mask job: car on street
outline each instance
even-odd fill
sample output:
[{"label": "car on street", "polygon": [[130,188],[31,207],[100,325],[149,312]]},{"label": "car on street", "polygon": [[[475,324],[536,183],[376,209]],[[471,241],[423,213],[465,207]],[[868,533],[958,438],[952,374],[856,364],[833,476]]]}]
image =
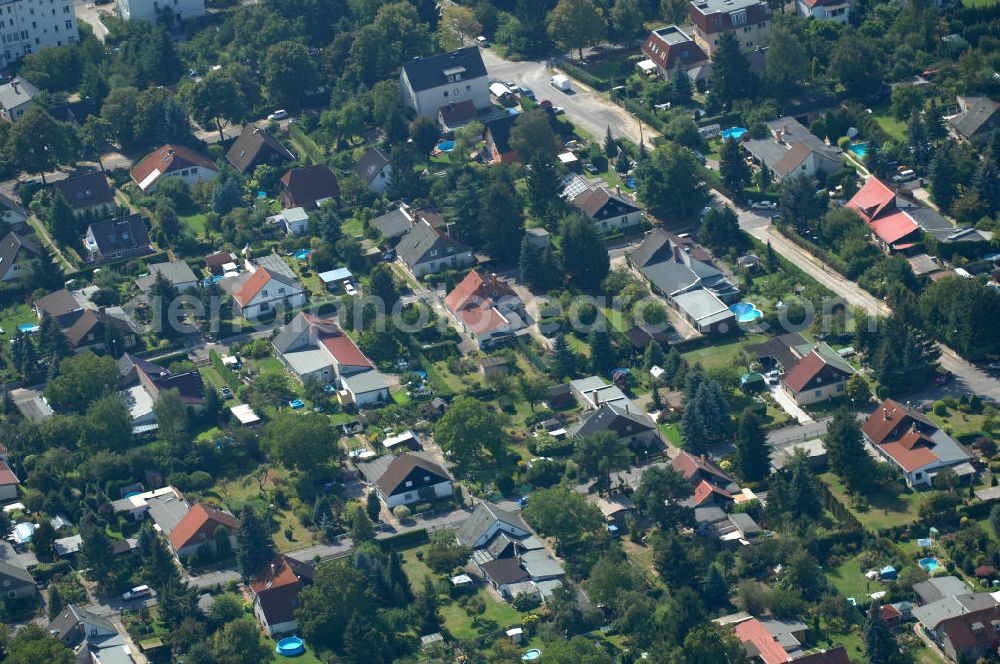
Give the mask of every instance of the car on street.
[{"label": "car on street", "polygon": [[565,109],[563,107],[559,106],[555,106],[552,110],[554,115],[561,115],[565,113]]},{"label": "car on street", "polygon": [[283,109],[279,109],[272,113],[267,116],[268,121],[278,121],[288,119],[289,115],[287,111]]},{"label": "car on street", "polygon": [[767,200],[753,202],[750,208],[758,210],[776,210],[778,206],[776,202],[771,201]]},{"label": "car on street", "polygon": [[543,99],[538,102],[538,106],[543,109],[551,109],[553,106],[551,100]]}]

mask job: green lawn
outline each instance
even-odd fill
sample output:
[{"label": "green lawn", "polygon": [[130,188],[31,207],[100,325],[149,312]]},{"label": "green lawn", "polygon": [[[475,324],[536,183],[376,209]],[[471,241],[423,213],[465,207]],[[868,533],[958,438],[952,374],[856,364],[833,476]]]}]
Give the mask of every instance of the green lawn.
[{"label": "green lawn", "polygon": [[0,336],[3,340],[8,341],[13,338],[17,331],[17,326],[21,324],[39,324],[38,318],[29,304],[22,303],[3,309],[0,313],[0,327],[3,331]]},{"label": "green lawn", "polygon": [[983,431],[983,425],[985,418],[983,414],[964,413],[956,409],[949,408],[945,416],[938,416],[933,411],[926,413],[927,417],[957,438],[970,438],[980,435]]},{"label": "green lawn", "polygon": [[205,233],[206,229],[206,225],[207,215],[203,213],[196,213],[190,215],[182,216],[178,216],[179,221],[186,226],[197,236]]},{"label": "green lawn", "polygon": [[748,335],[734,338],[721,343],[716,343],[694,350],[682,353],[685,360],[690,364],[700,363],[703,368],[708,371],[729,366],[741,356],[744,345],[760,343],[766,339],[765,335]]},{"label": "green lawn", "polygon": [[906,123],[901,121],[890,115],[875,115],[874,118],[881,128],[887,134],[893,139],[897,141],[905,141],[907,128]]},{"label": "green lawn", "polygon": [[983,8],[991,6],[995,4],[1000,0],[963,0],[963,6],[971,8]]},{"label": "green lawn", "polygon": [[831,583],[846,597],[854,597],[860,605],[866,603],[866,599],[869,594],[883,589],[882,584],[875,580],[870,580],[866,578],[858,563],[858,556],[854,556],[844,560],[840,565],[835,568],[827,570],[826,574]]},{"label": "green lawn", "polygon": [[680,447],[682,443],[682,438],[679,426],[676,424],[661,424],[657,427],[663,435],[673,446]]},{"label": "green lawn", "polygon": [[841,481],[832,473],[828,472],[818,476],[828,486],[835,497],[870,531],[878,531],[884,528],[908,524],[916,520],[921,506],[933,495],[932,491],[917,492],[900,487],[897,493],[885,491],[867,497],[870,507],[865,510],[856,510]]}]

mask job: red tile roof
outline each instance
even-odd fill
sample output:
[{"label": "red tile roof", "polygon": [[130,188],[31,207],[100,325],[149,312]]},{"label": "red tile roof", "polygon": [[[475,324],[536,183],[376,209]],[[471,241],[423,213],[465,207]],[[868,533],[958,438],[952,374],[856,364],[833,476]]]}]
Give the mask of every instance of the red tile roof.
[{"label": "red tile roof", "polygon": [[724,499],[731,501],[733,500],[733,496],[727,492],[710,483],[703,479],[695,488],[693,498],[695,506],[700,506],[707,501],[711,499],[716,495]]},{"label": "red tile roof", "polygon": [[320,339],[321,343],[339,364],[343,365],[352,366],[371,367],[372,365],[370,361],[347,334],[341,331],[323,335]]},{"label": "red tile roof", "polygon": [[848,201],[847,206],[856,210],[869,222],[877,217],[890,206],[895,206],[895,193],[887,186],[874,176],[870,176],[864,186]]},{"label": "red tile roof", "polygon": [[826,363],[814,350],[801,359],[793,368],[784,379],[785,384],[793,393],[798,393],[821,371],[826,367]]},{"label": "red tile roof", "polygon": [[244,283],[241,288],[233,293],[233,298],[242,306],[246,306],[260,291],[271,279],[271,276],[265,268],[259,267]]},{"label": "red tile roof", "polygon": [[738,639],[743,643],[751,643],[758,653],[759,658],[766,664],[778,664],[791,661],[790,657],[781,644],[776,641],[773,636],[759,620],[752,618],[736,625],[735,632]]},{"label": "red tile roof", "polygon": [[870,415],[866,419],[862,426],[863,433],[876,445],[883,444],[895,430],[909,429],[913,423],[918,423],[931,428],[937,428],[921,413],[912,409],[908,409],[901,404],[891,399],[885,399],[879,407]]},{"label": "red tile roof", "polygon": [[735,482],[733,478],[727,474],[713,463],[705,458],[700,458],[683,451],[672,460],[673,468],[687,479],[690,480],[700,473],[715,477],[727,484]]},{"label": "red tile roof", "polygon": [[906,408],[893,400],[887,398],[865,421],[862,426],[863,433],[886,454],[908,473],[940,459],[932,449],[933,444],[927,435],[938,428],[919,412]]},{"label": "red tile roof", "polygon": [[882,444],[880,447],[883,451],[894,459],[906,472],[910,472],[929,464],[939,460],[939,458],[930,448],[923,446],[911,448],[907,448],[901,441],[893,441]]},{"label": "red tile roof", "polygon": [[238,522],[235,517],[227,513],[206,506],[200,503],[196,503],[174,528],[170,533],[168,537],[175,550],[179,551],[185,547],[203,542],[209,542],[214,538],[216,529],[221,526],[232,532],[238,527]]},{"label": "red tile roof", "polygon": [[896,211],[869,222],[870,229],[884,242],[891,245],[911,234],[919,230],[919,226],[909,215],[902,211]]},{"label": "red tile roof", "polygon": [[18,479],[6,462],[0,460],[0,486],[20,485],[20,483]]},{"label": "red tile roof", "polygon": [[494,280],[487,282],[477,271],[473,270],[445,298],[446,307],[458,316],[469,329],[476,334],[481,334],[498,329],[509,322],[494,306],[496,300],[505,297],[517,297],[516,293],[505,284]]},{"label": "red tile roof", "polygon": [[211,159],[204,155],[185,147],[168,144],[159,148],[133,167],[130,175],[137,184],[141,184],[157,170],[162,174],[197,166],[214,171],[218,171],[217,167]]}]

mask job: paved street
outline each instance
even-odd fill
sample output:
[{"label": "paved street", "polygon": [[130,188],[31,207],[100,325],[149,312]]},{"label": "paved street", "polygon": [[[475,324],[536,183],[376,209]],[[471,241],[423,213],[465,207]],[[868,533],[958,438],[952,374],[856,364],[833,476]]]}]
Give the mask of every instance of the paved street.
[{"label": "paved street", "polygon": [[196,576],[188,577],[188,584],[193,587],[201,589],[211,587],[217,585],[225,585],[232,580],[241,581],[239,573],[234,570],[219,570],[221,571],[209,572]]},{"label": "paved street", "polygon": [[95,36],[99,41],[104,42],[108,31],[99,18],[100,14],[107,14],[114,15],[115,11],[115,7],[114,2],[99,6],[92,2],[85,0],[74,0],[74,8],[78,22],[87,22],[92,28]]},{"label": "paved street", "polygon": [[[573,79],[571,92],[565,93],[552,86],[549,81],[557,71],[548,67],[546,63],[537,61],[509,61],[501,58],[491,49],[482,49],[482,56],[491,77],[503,81],[512,81],[521,86],[529,87],[535,94],[538,100],[549,99],[553,105],[565,108],[567,116],[573,123],[587,132],[596,140],[602,139],[609,126],[615,137],[623,137],[637,144],[640,138],[639,121],[624,109],[610,102],[603,93],[594,90]],[[643,125],[642,135],[647,144],[652,145],[652,139],[660,134],[650,127]]]}]

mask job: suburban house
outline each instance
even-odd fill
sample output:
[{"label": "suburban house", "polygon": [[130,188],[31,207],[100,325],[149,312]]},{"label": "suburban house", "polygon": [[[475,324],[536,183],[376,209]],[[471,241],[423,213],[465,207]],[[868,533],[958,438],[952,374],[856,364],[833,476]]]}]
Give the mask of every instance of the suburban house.
[{"label": "suburban house", "polygon": [[8,225],[9,229],[18,232],[23,232],[28,230],[28,226],[27,222],[29,213],[21,206],[8,197],[0,193],[0,221]]},{"label": "suburban house", "polygon": [[572,175],[567,177],[562,194],[565,199],[595,225],[601,233],[612,233],[627,228],[638,227],[643,218],[643,211],[630,196],[622,193],[619,186],[613,191],[604,183],[600,181],[589,182],[581,176]]},{"label": "suburban house", "polygon": [[131,648],[109,619],[73,604],[68,604],[58,616],[49,622],[48,629],[51,635],[74,652],[74,662],[90,664],[133,664]]},{"label": "suburban house", "polygon": [[[14,555],[4,554],[0,562],[0,592],[3,598],[14,600],[31,598],[35,596],[37,591],[35,581],[31,575],[20,561],[19,557],[10,549],[9,553]],[[4,541],[4,547],[10,546]]]},{"label": "suburban house", "polygon": [[738,493],[740,489],[734,478],[720,468],[705,456],[698,456],[682,451],[672,461],[672,468],[696,487],[704,481],[721,489],[731,495]]},{"label": "suburban house", "polygon": [[573,437],[589,437],[605,432],[611,432],[620,440],[625,440],[633,451],[663,446],[655,422],[645,413],[634,406],[628,399],[623,402],[602,402],[596,409],[585,411],[578,426],[570,432]]},{"label": "suburban house", "polygon": [[841,646],[828,650],[815,651],[806,645],[807,625],[798,621],[789,621],[773,619],[759,619],[751,617],[735,624],[735,634],[752,660],[768,664],[779,664],[792,661],[797,664],[850,664],[850,660],[845,649]]},{"label": "suburban house", "polygon": [[970,456],[962,446],[946,432],[940,429],[918,410],[887,398],[863,423],[862,431],[867,442],[887,461],[895,465],[903,474],[909,487],[931,486],[934,478],[943,468],[951,468],[959,477],[972,478],[976,473],[970,462]]},{"label": "suburban house", "polygon": [[99,171],[88,173],[53,182],[53,188],[61,193],[77,215],[89,214],[100,215],[98,218],[108,215],[113,215],[116,209],[116,205],[113,192],[104,173]]},{"label": "suburban house", "polygon": [[0,281],[9,282],[17,279],[24,275],[30,275],[37,264],[40,255],[32,236],[20,235],[12,231],[0,240]]},{"label": "suburban house", "polygon": [[739,299],[739,291],[711,261],[711,257],[688,237],[683,238],[661,229],[654,229],[645,238],[640,246],[628,256],[629,263],[650,285],[653,291],[660,295],[690,323],[695,330],[703,334],[725,333],[736,329],[736,316],[727,306]]},{"label": "suburban house", "polygon": [[417,115],[437,119],[439,109],[443,106],[460,103],[467,100],[471,101],[476,109],[488,109],[491,105],[488,74],[477,46],[471,46],[447,53],[414,59],[404,63],[400,73],[400,82],[403,104]]},{"label": "suburban house", "polygon": [[297,561],[287,556],[278,554],[248,585],[252,598],[253,612],[265,633],[270,637],[295,632],[300,627],[294,613],[300,605],[299,596],[303,588],[303,580],[310,583],[316,571],[311,564]]},{"label": "suburban house", "polygon": [[399,258],[412,275],[417,278],[444,270],[471,266],[476,262],[471,250],[468,246],[453,239],[447,234],[431,224],[427,218],[421,217],[401,238],[396,248]]},{"label": "suburban house", "polygon": [[830,174],[844,167],[840,156],[842,151],[837,146],[829,146],[794,118],[782,117],[766,123],[770,134],[760,139],[751,139],[744,143],[745,148],[758,163],[766,165],[778,181],[792,176],[803,175],[813,177],[820,173]]},{"label": "suburban house", "polygon": [[145,256],[153,252],[145,222],[141,214],[134,213],[90,224],[83,239],[83,243],[87,253],[86,259],[90,262],[102,262],[124,260]]},{"label": "suburban house", "polygon": [[371,224],[383,238],[394,244],[417,224],[426,223],[434,227],[442,226],[445,222],[439,213],[430,209],[415,209],[402,202],[399,207],[371,220]]},{"label": "suburban house", "polygon": [[678,70],[685,73],[692,67],[707,63],[708,58],[692,37],[675,24],[651,31],[644,42],[641,50],[655,66],[659,77],[666,80],[670,80]]},{"label": "suburban house", "polygon": [[148,155],[131,169],[131,177],[143,193],[153,193],[162,177],[180,177],[189,187],[200,181],[212,179],[218,174],[218,167],[208,156],[185,147],[166,144]]},{"label": "suburban house", "polygon": [[122,307],[99,307],[90,301],[85,290],[70,291],[61,288],[33,302],[33,307],[40,321],[45,315],[53,316],[59,324],[67,338],[71,349],[77,352],[87,349],[106,350],[106,345],[110,339],[115,344],[120,344],[126,350],[134,348],[138,344],[139,336],[134,323]]},{"label": "suburban house", "polygon": [[710,57],[714,54],[721,36],[728,32],[734,33],[742,51],[752,51],[766,45],[770,27],[771,10],[767,4],[759,0],[693,0],[689,6],[689,17],[694,26],[694,39],[698,46]]},{"label": "suburban house", "polygon": [[611,403],[622,406],[632,403],[617,385],[609,384],[602,378],[598,376],[591,376],[570,381],[569,386],[571,395],[581,407],[591,410],[597,410],[603,403]]},{"label": "suburban house", "polygon": [[845,206],[855,210],[868,225],[874,239],[884,251],[889,253],[912,248],[921,241],[919,226],[912,217],[897,207],[896,193],[874,176],[869,176],[865,184],[848,202]]},{"label": "suburban house", "polygon": [[341,389],[338,393],[338,399],[342,406],[369,407],[384,405],[390,401],[389,385],[384,376],[379,371],[368,371],[342,377],[341,382]]},{"label": "suburban house", "polygon": [[299,381],[314,380],[320,384],[339,383],[343,377],[372,370],[373,365],[352,340],[334,320],[300,312],[273,337],[272,344],[278,358]]},{"label": "suburban house", "polygon": [[947,120],[954,134],[961,139],[972,142],[979,142],[987,139],[1000,124],[1000,104],[985,96],[957,96],[960,112]]},{"label": "suburban house", "polygon": [[282,210],[277,214],[267,217],[267,222],[278,226],[284,234],[301,235],[306,233],[309,228],[309,213],[302,207],[295,207]]},{"label": "suburban house", "polygon": [[1000,634],[996,627],[1000,622],[1000,603],[996,593],[969,593],[966,588],[963,593],[946,597],[913,609],[912,614],[926,633],[944,652],[953,662],[972,662],[995,653],[1000,643]]},{"label": "suburban house", "polygon": [[352,170],[368,187],[372,191],[378,194],[384,193],[391,180],[391,166],[389,157],[378,148],[373,146],[367,149]]},{"label": "suburban house", "polygon": [[126,352],[118,361],[119,385],[123,387],[139,386],[148,394],[151,401],[155,403],[161,392],[173,389],[177,390],[185,404],[190,407],[198,408],[204,405],[206,400],[206,389],[200,373],[196,370],[178,373],[174,373],[163,367]]},{"label": "suburban house", "polygon": [[524,306],[516,292],[505,283],[498,280],[495,274],[485,279],[474,269],[444,299],[445,306],[455,319],[462,331],[470,335],[480,348],[491,346],[512,338],[516,332],[525,328],[525,315]]},{"label": "suburban house", "polygon": [[227,272],[239,272],[237,256],[230,251],[220,251],[207,255],[204,259],[205,267],[212,276],[228,276]]},{"label": "suburban house", "polygon": [[5,460],[0,460],[0,502],[7,502],[17,500],[20,487],[20,482]]},{"label": "suburban house", "polygon": [[123,514],[129,519],[135,522],[142,520],[150,511],[151,506],[165,497],[178,502],[184,502],[184,498],[179,490],[171,486],[167,486],[157,489],[133,494],[114,501],[109,505],[113,514]]},{"label": "suburban house", "polygon": [[943,599],[969,594],[969,588],[964,581],[952,575],[934,576],[913,585],[912,590],[921,604],[928,605]]},{"label": "suburban house", "polygon": [[240,135],[227,152],[226,159],[238,172],[245,174],[251,173],[258,165],[265,164],[277,167],[295,161],[295,156],[278,140],[270,135],[267,131],[252,124],[248,124],[243,127]]},{"label": "suburban house", "polygon": [[460,524],[456,531],[456,538],[460,544],[473,550],[470,563],[501,596],[509,600],[523,593],[536,596],[544,600],[560,585],[565,572],[519,515],[504,510],[489,501],[480,501],[467,519]]},{"label": "suburban house", "polygon": [[207,506],[201,503],[196,503],[170,532],[167,538],[172,550],[179,559],[196,554],[199,547],[206,546],[214,552],[216,545],[216,535],[219,528],[228,531],[231,540],[238,526],[238,520],[230,513]]},{"label": "suburban house", "polygon": [[781,378],[782,389],[800,406],[813,404],[846,394],[847,381],[855,372],[852,366],[827,344],[821,342],[812,346],[811,350],[804,354],[790,371]]},{"label": "suburban house", "polygon": [[797,333],[788,333],[771,338],[764,342],[744,347],[745,352],[760,363],[763,373],[777,371],[782,389],[801,407],[846,394],[846,382],[855,372],[852,366],[836,351],[824,342],[810,343]]},{"label": "suburban house", "polygon": [[143,293],[148,294],[157,278],[161,276],[172,284],[179,294],[198,286],[198,278],[185,261],[177,260],[167,262],[148,265],[148,273],[136,279],[136,284]]},{"label": "suburban house", "polygon": [[219,282],[220,287],[232,296],[241,315],[248,320],[256,320],[262,316],[281,308],[294,308],[302,306],[306,303],[308,294],[291,269],[283,259],[276,254],[270,254],[251,261],[247,260],[245,265],[247,271],[237,276],[227,278]]},{"label": "suburban house", "polygon": [[[33,100],[40,92],[36,86],[17,75],[11,81],[0,86],[0,113],[8,122],[13,122],[20,118],[33,104]],[[0,66],[6,66],[7,57],[0,57]],[[15,6],[21,5],[26,6],[27,2],[21,3],[11,3]],[[21,56],[20,52],[17,57]]]},{"label": "suburban house", "polygon": [[314,210],[328,200],[337,200],[340,196],[340,191],[337,179],[333,172],[324,164],[317,164],[290,169],[280,179],[280,198],[286,208],[302,207],[309,211]]},{"label": "suburban house", "polygon": [[160,23],[165,12],[169,9],[175,23],[179,25],[183,20],[203,16],[206,12],[204,0],[176,0],[168,5],[165,1],[162,5],[158,0],[115,0],[117,15],[120,19],[127,21],[139,20],[154,24]]},{"label": "suburban house", "polygon": [[404,452],[398,456],[386,455],[358,466],[366,481],[376,492],[387,508],[391,510],[400,505],[408,505],[420,502],[429,502],[452,495],[453,491],[453,478],[443,467],[418,453]]},{"label": "suburban house", "polygon": [[796,13],[805,18],[812,18],[818,20],[831,20],[845,25],[849,23],[852,4],[851,0],[796,0]]},{"label": "suburban house", "polygon": [[476,120],[479,116],[479,111],[471,98],[460,102],[451,102],[446,105],[441,106],[438,111],[437,118],[438,125],[443,132],[453,132]]},{"label": "suburban house", "polygon": [[636,506],[630,497],[623,493],[615,493],[606,497],[595,493],[588,493],[586,497],[587,501],[599,509],[607,524],[610,532],[615,533],[623,532],[627,527],[627,517],[635,512]]},{"label": "suburban house", "polygon": [[519,156],[510,144],[511,132],[516,121],[519,116],[515,114],[509,114],[487,121],[484,125],[483,137],[486,144],[484,159],[487,163],[511,163],[519,161]]}]

